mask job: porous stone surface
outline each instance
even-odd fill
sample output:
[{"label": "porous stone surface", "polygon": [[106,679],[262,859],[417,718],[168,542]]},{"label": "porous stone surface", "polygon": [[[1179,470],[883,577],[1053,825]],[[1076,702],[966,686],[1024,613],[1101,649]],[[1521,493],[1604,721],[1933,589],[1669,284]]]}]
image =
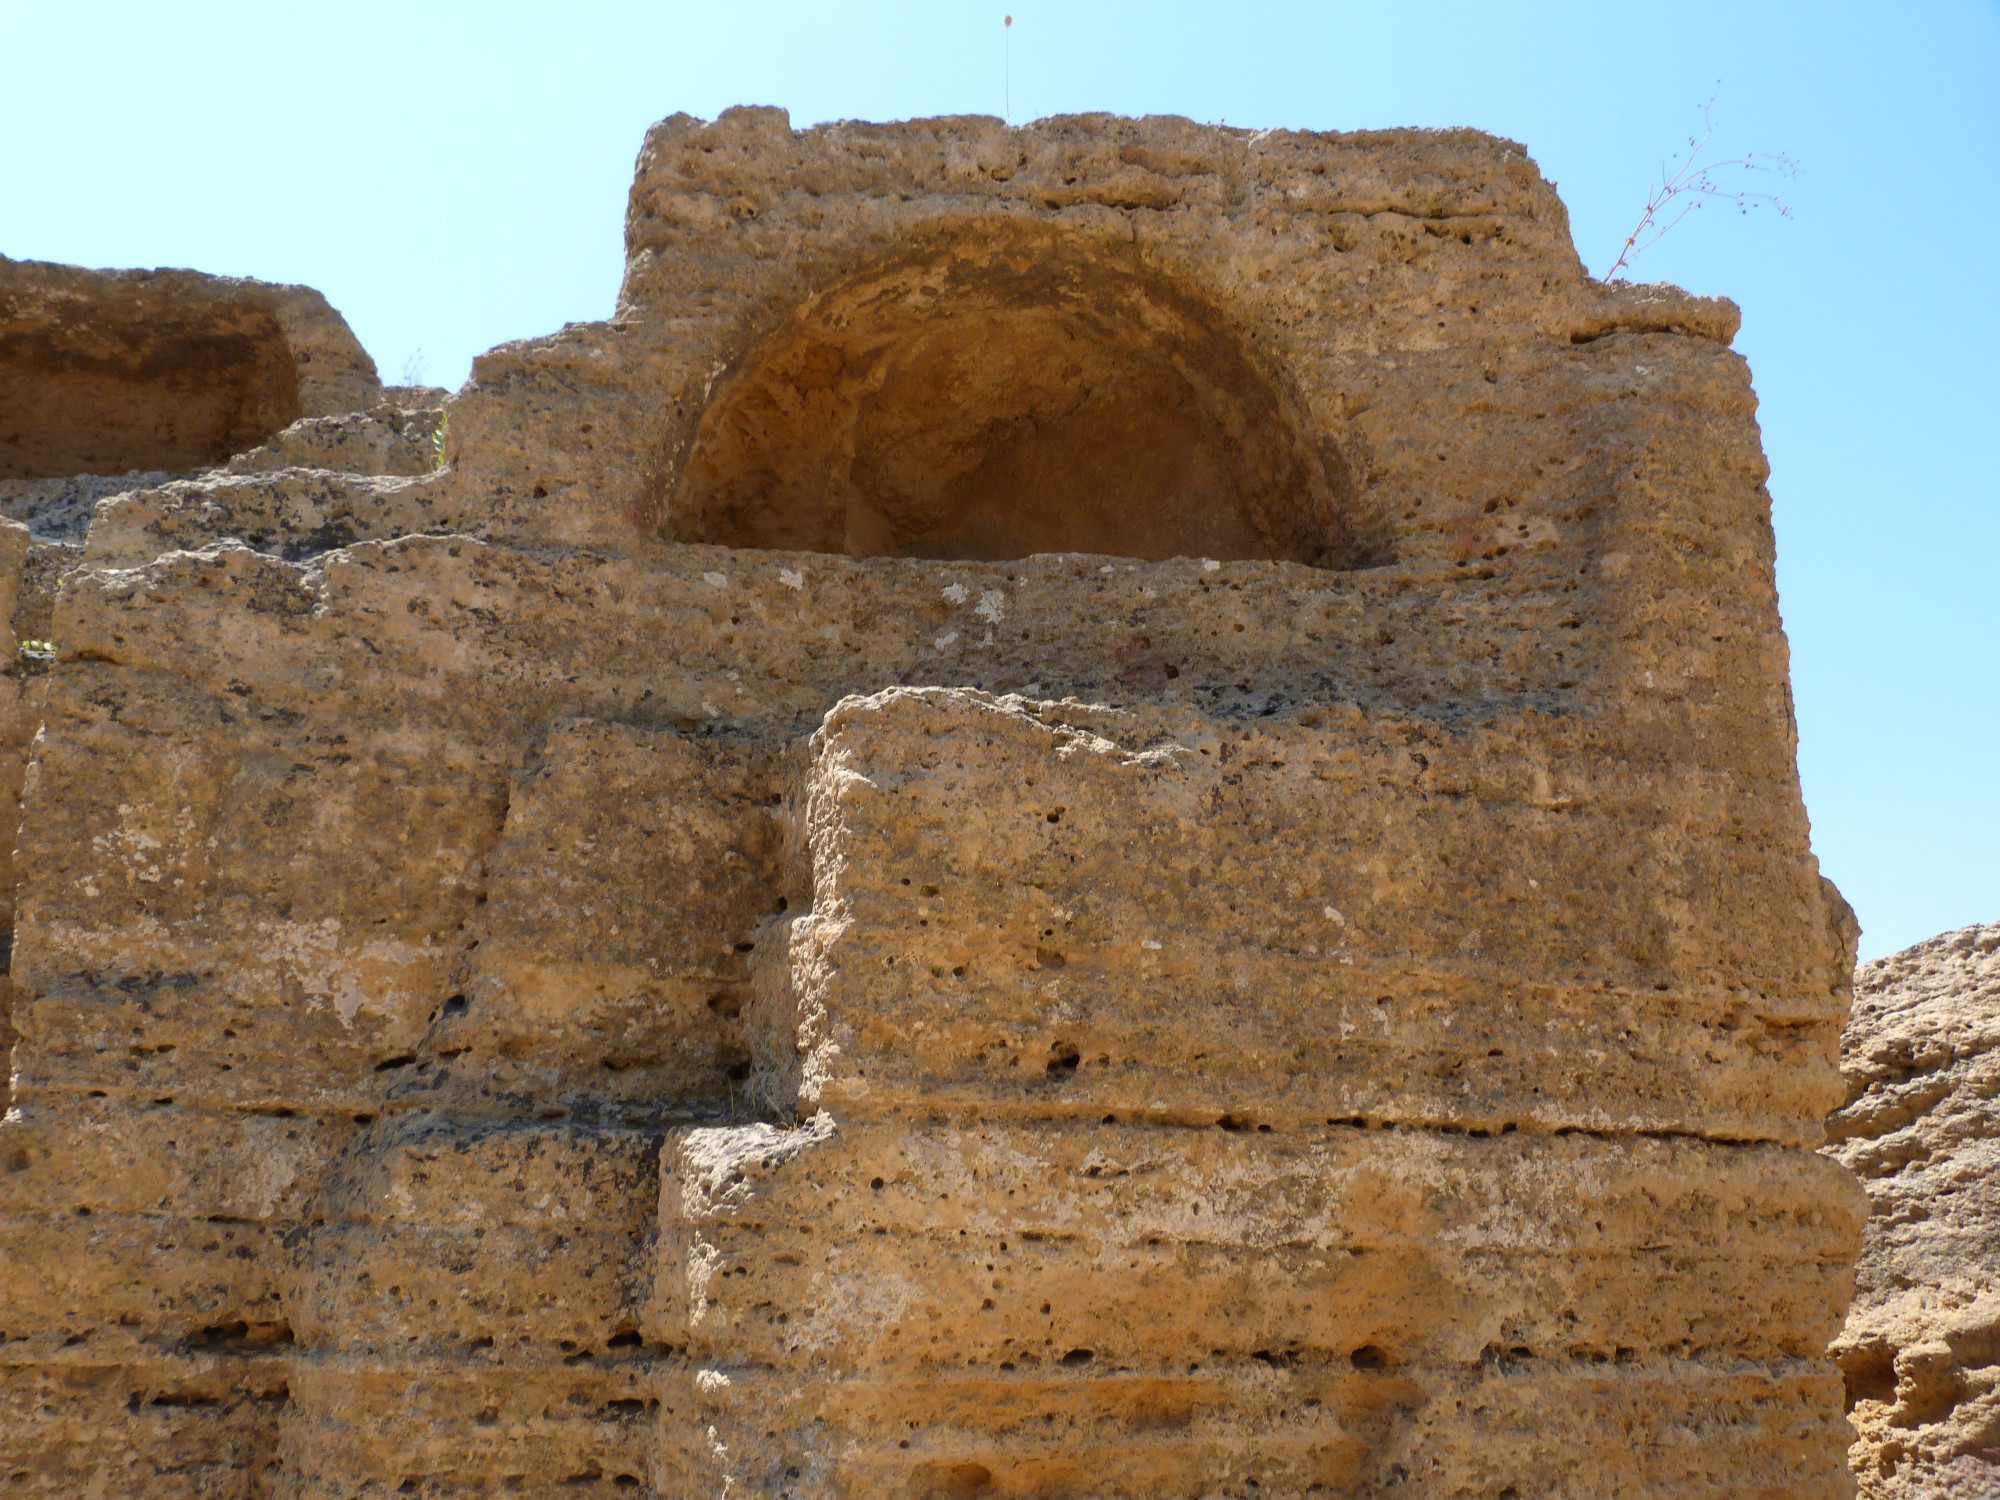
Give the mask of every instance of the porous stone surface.
[{"label": "porous stone surface", "polygon": [[232,472],[255,472],[294,468],[309,468],[356,474],[413,476],[427,473],[439,466],[438,431],[444,413],[441,406],[426,410],[406,410],[386,404],[372,412],[303,419],[275,435],[267,445],[234,456],[226,467]]},{"label": "porous stone surface", "polygon": [[1860,967],[1842,1055],[1849,1100],[1830,1120],[1827,1152],[1861,1177],[1872,1203],[1857,1272],[1856,1298],[1834,1351],[1845,1376],[1856,1439],[1849,1456],[1863,1496],[1883,1500],[1977,1500],[2000,1493],[2000,1103],[2000,924],[1964,927]]},{"label": "porous stone surface", "polygon": [[53,542],[73,547],[81,545],[90,528],[98,500],[169,483],[192,476],[171,470],[133,471],[123,475],[79,474],[32,480],[0,480],[0,516],[27,526],[38,542]]},{"label": "porous stone surface", "polygon": [[379,401],[380,385],[372,362],[336,311],[313,289],[179,271],[97,271],[0,257],[0,480],[184,469],[221,463],[302,417],[364,409]]},{"label": "porous stone surface", "polygon": [[1820,1146],[1853,969],[1853,921],[1812,860],[1799,790],[1755,407],[1729,304],[1587,278],[1558,200],[1519,146],[1471,132],[1308,135],[1096,117],[791,128],[779,110],[659,124],[640,155],[616,317],[491,352],[448,408],[442,471],[385,475],[317,427],[239,468],[101,497],[61,579],[22,802],[11,1109],[0,1129],[0,1469],[30,1494],[869,1496],[1837,1496],[1849,1493],[1838,1333],[1866,1200]]}]

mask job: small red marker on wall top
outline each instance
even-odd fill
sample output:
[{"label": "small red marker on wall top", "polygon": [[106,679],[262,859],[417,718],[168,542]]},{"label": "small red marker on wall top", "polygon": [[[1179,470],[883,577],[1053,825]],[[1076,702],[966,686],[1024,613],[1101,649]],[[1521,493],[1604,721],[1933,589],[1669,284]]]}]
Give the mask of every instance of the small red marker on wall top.
[{"label": "small red marker on wall top", "polygon": [[1006,123],[1011,126],[1011,35],[1012,17],[1010,12],[1003,15],[1003,37],[1007,40],[1004,51],[1003,96]]}]

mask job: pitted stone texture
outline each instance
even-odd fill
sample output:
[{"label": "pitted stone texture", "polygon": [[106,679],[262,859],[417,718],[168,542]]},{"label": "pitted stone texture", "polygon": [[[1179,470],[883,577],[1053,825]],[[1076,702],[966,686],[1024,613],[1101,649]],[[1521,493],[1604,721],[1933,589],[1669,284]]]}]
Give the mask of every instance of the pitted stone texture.
[{"label": "pitted stone texture", "polygon": [[780,781],[770,743],[570,720],[551,730],[536,766],[514,780],[501,841],[490,855],[488,897],[476,920],[462,997],[446,1005],[430,1040],[460,1058],[458,1076],[477,1076],[482,1097],[497,1095],[512,1107],[530,1096],[582,1111],[613,1109],[644,1113],[660,1100],[705,1100],[724,1107],[750,1068],[738,1025],[757,942],[784,904],[778,858]]},{"label": "pitted stone texture", "polygon": [[2000,1491],[2000,1104],[2000,924],[1962,928],[1860,967],[1843,1051],[1849,1101],[1830,1121],[1828,1153],[1860,1176],[1872,1201],[1857,1276],[1857,1297],[1834,1351],[1845,1375],[1856,1439],[1849,1458],[1866,1500],[1974,1500]]},{"label": "pitted stone texture", "polygon": [[[659,126],[640,166],[618,317],[493,353],[451,410],[444,471],[401,477],[298,468],[86,487],[91,532],[28,549],[14,625],[60,652],[14,669],[33,758],[19,842],[13,1109],[0,1126],[0,1290],[0,1457],[58,1493],[374,1494],[815,1493],[1339,1493],[1841,1494],[1839,1378],[1824,1354],[1860,1220],[1853,1186],[1811,1151],[1835,1078],[1854,933],[1812,862],[1797,781],[1754,399],[1726,304],[1587,280],[1558,202],[1516,146],[1468,133],[1263,137],[1169,120],[939,121],[790,132],[773,111]],[[842,347],[894,374],[967,367],[917,301],[985,255],[1006,274],[995,312],[1043,329],[1024,244],[1093,285],[1122,266],[1218,346],[1255,400],[1183,402],[1156,362],[1097,361],[1219,426],[1274,413],[1272,473],[1320,474],[1341,546],[1238,556],[865,557],[682,541],[688,465],[737,478],[906,428],[864,398],[802,428],[772,352],[823,326],[892,265],[895,308]],[[1041,337],[1012,339],[1027,406],[961,404],[946,458],[1029,478],[1023,423],[1066,389]],[[1074,497],[1076,444],[1033,450]],[[924,475],[885,472],[907,522]]]},{"label": "pitted stone texture", "polygon": [[[688,1495],[942,1493],[971,1474],[992,1494],[1352,1493],[1413,1481],[1439,1494],[1615,1494],[1632,1481],[1633,1443],[1579,1440],[1640,1388],[1650,1409],[1638,1469],[1661,1494],[1794,1494],[1839,1488],[1837,1376],[1820,1352],[1841,1318],[1862,1202],[1843,1173],[1797,1148],[1828,1100],[1782,1092],[1824,1049],[1807,1003],[1759,1018],[1735,995],[1639,1024],[1637,1000],[1530,993],[1460,932],[1484,927],[1531,972],[1618,969],[1612,956],[1542,954],[1504,915],[1538,870],[1560,911],[1567,876],[1604,856],[1541,846],[1546,807],[1509,818],[1502,765],[1462,773],[1481,788],[1478,836],[1433,817],[1399,843],[1401,790],[1364,755],[1349,778],[1302,740],[1196,719],[933,690],[898,690],[838,704],[816,736],[794,815],[813,897],[761,974],[747,1022],[760,1101],[810,1114],[798,1130],[695,1128],[668,1148],[657,1316],[697,1369],[664,1406],[691,1406],[704,1441],[668,1440],[664,1473]],[[1486,1414],[1531,1403],[1546,1413],[1541,1443],[1496,1444]],[[1788,978],[1774,952],[1766,999],[1811,976],[1834,947],[1822,933]],[[1421,892],[1463,924],[1434,940],[1396,891]],[[1763,1449],[1711,1447],[1715,1424],[1764,1430]],[[1601,814],[1588,796],[1553,817],[1583,840]],[[1349,885],[1349,865],[1405,872]],[[1481,839],[1519,865],[1482,866]],[[1367,743],[1353,723],[1318,744]],[[1796,1043],[1763,1074],[1748,1059]],[[1547,1475],[1556,1442],[1567,1445],[1560,1484]],[[1716,878],[1744,898],[1755,875]]]},{"label": "pitted stone texture", "polygon": [[327,1172],[303,1224],[287,1236],[283,1299],[301,1352],[280,1431],[278,1493],[307,1498],[390,1492],[442,1495],[503,1491],[535,1471],[538,1488],[565,1483],[635,1484],[650,1471],[652,1364],[636,1332],[647,1295],[648,1206],[656,1193],[659,1135],[552,1124],[453,1127],[416,1113],[391,1117],[362,1135]]},{"label": "pitted stone texture", "polygon": [[290,468],[309,468],[349,474],[414,476],[429,473],[440,465],[438,434],[443,418],[442,408],[406,411],[383,406],[371,412],[301,419],[274,436],[266,445],[232,457],[227,466],[229,472],[248,473]]},{"label": "pitted stone texture", "polygon": [[[681,1315],[694,1371],[665,1387],[666,1494],[950,1493],[945,1476],[978,1470],[990,1494],[1199,1495],[1373,1493],[1408,1482],[1439,1494],[1791,1494],[1838,1488],[1838,1379],[1812,1344],[1838,1321],[1853,1211],[1835,1172],[1780,1150],[1519,1135],[1484,1141],[1429,1132],[1286,1134],[1116,1126],[946,1126],[909,1122],[755,1139],[732,1151],[704,1129],[683,1138],[663,1179],[666,1244],[686,1254],[660,1302]],[[1706,1310],[1764,1308],[1758,1333]],[[1671,1248],[1658,1242],[1663,1202],[1684,1225]],[[1642,1438],[1623,1413],[1646,1407]]]},{"label": "pitted stone texture", "polygon": [[[275,1457],[278,1421],[288,1402],[290,1369],[285,1360],[228,1350],[180,1357],[135,1357],[108,1366],[86,1358],[62,1357],[38,1364],[11,1364],[0,1379],[0,1429],[6,1432],[7,1473],[12,1493],[35,1500],[62,1500],[92,1494],[187,1500],[268,1494],[278,1468]],[[80,1434],[119,1433],[118,1442],[79,1441]]]},{"label": "pitted stone texture", "polygon": [[442,1500],[513,1493],[555,1496],[648,1494],[658,1400],[643,1360],[532,1367],[485,1364],[477,1353],[458,1367],[390,1360],[317,1361],[297,1369],[268,1493],[306,1500],[346,1500],[350,1497],[399,1494]]},{"label": "pitted stone texture", "polygon": [[[1262,720],[1243,725],[1172,710],[1109,711],[946,690],[894,690],[837,706],[818,733],[800,816],[812,862],[813,910],[791,924],[793,1010],[763,1026],[771,1094],[851,1116],[949,1105],[994,1117],[1024,1115],[1299,1126],[1363,1116],[1370,1123],[1654,1132],[1792,1143],[1815,1141],[1836,1080],[1823,1063],[1842,1018],[1842,995],[1826,963],[1838,940],[1826,926],[1796,929],[1796,946],[1702,955],[1731,969],[1693,969],[1666,1005],[1655,986],[1681,955],[1639,908],[1610,915],[1613,942],[1574,915],[1608,897],[1592,878],[1636,825],[1657,824],[1641,782],[1603,783],[1585,747],[1529,719],[1415,746],[1405,727],[1346,710],[1311,728]],[[1820,896],[1809,870],[1749,858],[1691,832],[1674,863],[1698,862],[1707,899],[1812,910]],[[1658,890],[1673,878],[1661,867],[1634,890]]]},{"label": "pitted stone texture", "polygon": [[171,483],[158,488],[135,487],[98,502],[84,557],[102,567],[135,567],[172,550],[196,550],[217,543],[235,543],[297,560],[369,540],[383,540],[407,535],[455,533],[463,529],[462,516],[438,484],[428,479],[340,473],[311,469],[283,468]]},{"label": "pitted stone texture", "polygon": [[[617,317],[485,354],[455,406],[447,455],[510,533],[623,551],[641,534],[873,553],[900,550],[927,527],[891,441],[934,390],[944,407],[977,371],[919,377],[918,344],[975,284],[1007,321],[1012,385],[948,423],[966,443],[929,435],[969,501],[1011,473],[1018,510],[1089,464],[1095,395],[1064,392],[1062,346],[1097,347],[1110,306],[1079,312],[1045,340],[1004,311],[1026,305],[1054,318],[1063,287],[1160,283],[1176,292],[1176,316],[1228,330],[1246,379],[1227,378],[1214,360],[1187,361],[1215,390],[1190,395],[1163,366],[1158,390],[1182,391],[1194,426],[1259,412],[1260,440],[1316,456],[1299,483],[1322,487],[1357,546],[1267,528],[1261,555],[1360,559],[1519,544],[1482,504],[1525,502],[1545,471],[1499,487],[1480,480],[1476,427],[1426,424],[1421,441],[1402,417],[1434,401],[1499,415],[1522,393],[1514,383],[1549,349],[1594,344],[1623,379],[1672,384],[1679,361],[1623,360],[1636,338],[1681,351],[1734,335],[1735,307],[1668,288],[1605,287],[1585,275],[1569,241],[1566,211],[1520,146],[1471,131],[1329,134],[1219,129],[1169,117],[1060,116],[1019,130],[976,116],[883,125],[847,122],[794,132],[781,109],[733,109],[711,124],[678,115],[653,127],[641,153],[626,220],[627,266]],[[714,533],[695,512],[800,476],[804,436],[824,422],[859,438],[826,447],[835,498],[854,485],[860,509],[815,539]],[[886,277],[894,292],[838,320],[837,339],[813,332],[830,308]],[[857,426],[839,412],[852,382],[889,381]],[[1077,440],[1060,465],[1041,462],[1060,423],[1075,423]],[[1154,362],[1099,382],[1114,405]],[[1229,491],[1191,448],[1185,482]],[[1161,317],[1144,317],[1143,338],[1172,340]],[[1533,402],[1529,421],[1558,422],[1557,408]],[[1266,388],[1245,408],[1222,392]],[[996,330],[966,326],[955,342],[984,340]],[[1004,243],[1027,246],[1009,268]],[[1273,452],[1272,473],[1298,462]]]},{"label": "pitted stone texture", "polygon": [[183,470],[222,462],[303,416],[364,409],[380,399],[375,367],[337,312],[314,289],[177,271],[99,271],[0,258],[0,451],[0,477],[36,478],[155,469]]},{"label": "pitted stone texture", "polygon": [[156,488],[191,476],[158,469],[115,476],[82,474],[48,479],[0,479],[0,514],[28,526],[37,541],[80,545],[91,528],[97,501],[132,491]]}]

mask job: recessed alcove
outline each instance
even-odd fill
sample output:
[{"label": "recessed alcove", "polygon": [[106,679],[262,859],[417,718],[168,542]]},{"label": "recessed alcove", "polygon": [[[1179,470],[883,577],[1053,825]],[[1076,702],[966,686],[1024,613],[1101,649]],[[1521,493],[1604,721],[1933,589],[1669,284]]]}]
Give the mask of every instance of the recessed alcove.
[{"label": "recessed alcove", "polygon": [[131,470],[186,470],[225,462],[232,454],[255,447],[302,414],[293,352],[275,315],[251,293],[198,295],[176,281],[161,289],[140,278],[127,282],[101,276],[90,287],[108,284],[111,291],[0,299],[7,327],[0,335],[0,479],[58,477],[82,473],[121,474]]},{"label": "recessed alcove", "polygon": [[667,532],[680,541],[877,556],[1006,561],[1037,553],[1084,552],[1143,558],[1273,559],[1340,567],[1348,554],[1345,471],[1331,447],[1310,441],[1298,411],[1237,330],[1199,296],[1146,268],[1134,248],[1028,226],[999,230],[938,235],[822,290],[741,360],[710,401],[668,507]]}]

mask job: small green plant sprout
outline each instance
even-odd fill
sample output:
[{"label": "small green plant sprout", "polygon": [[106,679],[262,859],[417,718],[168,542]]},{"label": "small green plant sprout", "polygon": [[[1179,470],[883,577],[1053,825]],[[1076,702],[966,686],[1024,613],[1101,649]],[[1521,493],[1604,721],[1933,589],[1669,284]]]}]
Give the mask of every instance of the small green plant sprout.
[{"label": "small green plant sprout", "polygon": [[1766,172],[1788,179],[1797,176],[1797,162],[1783,153],[1751,152],[1724,160],[1702,160],[1716,131],[1713,113],[1720,85],[1702,107],[1703,127],[1701,134],[1689,138],[1685,152],[1663,163],[1660,177],[1652,186],[1643,211],[1603,280],[1607,284],[1628,268],[1633,260],[1683,221],[1691,213],[1713,202],[1729,203],[1745,216],[1757,208],[1774,208],[1781,217],[1790,218],[1793,210],[1775,194],[1739,185],[1743,173]]},{"label": "small green plant sprout", "polygon": [[442,471],[446,466],[446,444],[449,414],[448,410],[441,414],[433,439],[434,456],[433,461],[433,471]]},{"label": "small green plant sprout", "polygon": [[23,639],[19,645],[19,650],[22,655],[39,660],[53,660],[59,650],[53,641],[34,639]]}]

